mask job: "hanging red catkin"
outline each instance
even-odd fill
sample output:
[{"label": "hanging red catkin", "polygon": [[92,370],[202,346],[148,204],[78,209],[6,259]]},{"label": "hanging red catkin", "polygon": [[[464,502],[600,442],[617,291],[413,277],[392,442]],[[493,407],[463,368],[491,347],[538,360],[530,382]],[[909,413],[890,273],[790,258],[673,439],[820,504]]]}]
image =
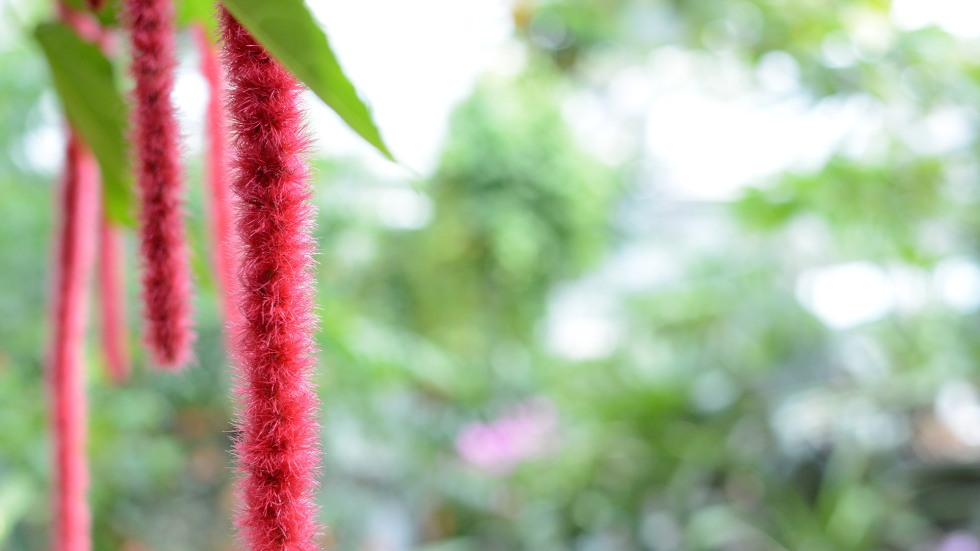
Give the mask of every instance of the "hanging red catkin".
[{"label": "hanging red catkin", "polygon": [[83,353],[86,316],[85,292],[94,260],[98,205],[98,175],[94,160],[72,131],[68,142],[60,203],[61,225],[59,229],[54,310],[53,345],[50,376],[53,426],[55,528],[52,547],[54,551],[86,551],[90,549],[90,516],[86,499],[88,481],[85,456],[86,418]]},{"label": "hanging red catkin", "polygon": [[125,0],[126,11],[125,20],[129,28],[132,45],[132,71],[135,81],[135,109],[134,126],[137,151],[137,171],[141,201],[140,226],[144,312],[146,320],[146,339],[153,361],[161,367],[179,368],[190,359],[192,341],[190,275],[182,196],[183,188],[178,146],[179,130],[170,96],[174,85],[175,53],[173,19],[173,6],[170,0]]},{"label": "hanging red catkin", "polygon": [[236,340],[239,370],[238,394],[240,434],[236,442],[242,506],[236,522],[251,551],[315,551],[318,527],[313,496],[319,459],[317,412],[318,402],[310,374],[315,365],[312,259],[313,208],[308,201],[311,191],[309,170],[302,156],[307,145],[298,100],[300,86],[228,12],[221,9],[223,54],[230,86],[229,104],[235,171],[232,188],[240,200],[238,230],[243,249],[239,274],[243,320]]},{"label": "hanging red catkin", "polygon": [[223,102],[224,78],[215,47],[209,38],[206,28],[202,24],[191,29],[199,50],[201,71],[208,84],[209,94],[206,116],[207,146],[207,173],[214,267],[220,289],[226,326],[233,327],[238,325],[240,314],[235,298],[237,285],[235,275],[237,261],[232,232],[233,215],[229,192],[226,120]]},{"label": "hanging red catkin", "polygon": [[126,335],[125,310],[125,285],[123,279],[122,250],[122,232],[103,216],[101,220],[100,233],[99,278],[100,316],[102,324],[102,345],[104,356],[110,377],[115,383],[120,384],[128,378],[130,367]]}]

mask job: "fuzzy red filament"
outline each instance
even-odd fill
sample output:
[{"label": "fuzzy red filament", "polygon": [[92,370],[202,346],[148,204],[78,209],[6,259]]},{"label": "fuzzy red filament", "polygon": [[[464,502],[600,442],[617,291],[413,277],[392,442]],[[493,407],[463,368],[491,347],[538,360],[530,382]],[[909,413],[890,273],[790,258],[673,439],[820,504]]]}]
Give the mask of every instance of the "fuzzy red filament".
[{"label": "fuzzy red filament", "polygon": [[167,368],[179,368],[190,359],[192,340],[190,274],[182,198],[183,188],[178,146],[179,131],[171,98],[176,63],[173,25],[174,9],[170,0],[125,0],[126,12],[125,20],[129,28],[132,45],[132,71],[135,82],[134,134],[137,152],[137,173],[141,203],[140,226],[142,265],[142,292],[146,322],[146,341],[154,363]]},{"label": "fuzzy red filament", "polygon": [[319,457],[317,413],[318,401],[311,379],[315,361],[312,260],[313,242],[311,234],[314,210],[308,200],[311,194],[310,173],[303,157],[308,141],[303,132],[298,83],[226,10],[221,11],[223,54],[230,86],[229,95],[234,165],[233,190],[240,200],[237,228],[243,250],[239,272],[243,319],[236,339],[239,375],[236,392],[239,403],[239,436],[236,443],[242,505],[236,522],[251,551],[314,551],[318,528],[314,498]]},{"label": "fuzzy red filament", "polygon": [[122,232],[103,216],[100,227],[99,276],[100,317],[102,324],[102,341],[104,356],[110,377],[117,384],[124,382],[128,377],[130,368],[125,317],[125,286],[123,278],[122,249]]},{"label": "fuzzy red filament", "polygon": [[88,479],[85,455],[86,427],[86,407],[83,354],[86,319],[86,288],[94,262],[98,209],[98,174],[94,159],[72,132],[68,142],[60,204],[61,225],[59,230],[56,260],[57,264],[54,303],[53,345],[50,376],[53,426],[55,528],[52,548],[56,551],[86,551],[90,549],[90,515],[86,499]]},{"label": "fuzzy red filament", "polygon": [[237,284],[234,277],[237,261],[232,233],[233,214],[229,194],[226,124],[223,101],[224,77],[215,47],[212,43],[204,26],[199,24],[193,28],[193,35],[198,46],[201,72],[208,83],[209,93],[206,116],[207,148],[207,174],[213,254],[213,265],[220,289],[226,326],[237,326],[240,316],[240,311],[235,300]]}]

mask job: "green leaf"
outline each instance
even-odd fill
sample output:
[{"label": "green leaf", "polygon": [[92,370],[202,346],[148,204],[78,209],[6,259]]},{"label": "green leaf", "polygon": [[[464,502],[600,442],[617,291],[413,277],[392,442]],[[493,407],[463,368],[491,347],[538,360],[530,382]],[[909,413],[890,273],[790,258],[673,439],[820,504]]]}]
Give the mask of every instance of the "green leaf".
[{"label": "green leaf", "polygon": [[43,50],[49,64],[54,84],[63,104],[69,121],[93,152],[100,166],[103,185],[106,211],[110,219],[117,223],[133,225],[130,209],[132,202],[131,184],[132,180],[126,135],[127,119],[125,102],[117,87],[112,66],[96,45],[84,41],[68,26],[58,23],[42,23],[36,28],[35,35]]},{"label": "green leaf", "polygon": [[121,0],[107,0],[104,4],[101,9],[96,12],[96,16],[104,28],[105,27],[112,27],[120,24],[119,16],[122,9]]},{"label": "green leaf", "polygon": [[330,46],[326,35],[313,18],[302,0],[224,0],[224,5],[229,11],[268,51],[340,116],[350,127],[389,159],[395,160],[384,142],[367,106],[359,97],[354,87],[343,72]]},{"label": "green leaf", "polygon": [[216,22],[216,17],[217,11],[212,0],[179,0],[176,4],[176,16],[178,24],[184,26],[189,26],[195,24],[199,24],[204,25],[210,36],[215,37],[217,29]]},{"label": "green leaf", "polygon": [[70,8],[76,11],[84,11],[88,10],[88,7],[84,0],[64,0],[64,3]]}]

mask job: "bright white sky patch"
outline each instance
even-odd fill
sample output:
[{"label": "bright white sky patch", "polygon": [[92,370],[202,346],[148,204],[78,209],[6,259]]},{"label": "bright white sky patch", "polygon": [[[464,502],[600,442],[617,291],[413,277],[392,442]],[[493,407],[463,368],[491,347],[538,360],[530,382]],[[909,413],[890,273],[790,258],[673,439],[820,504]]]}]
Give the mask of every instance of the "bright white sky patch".
[{"label": "bright white sky patch", "polygon": [[901,139],[914,151],[925,156],[935,156],[947,154],[971,146],[974,136],[974,118],[967,109],[947,107],[936,111],[925,117],[914,121],[901,131]]},{"label": "bright white sky patch", "polygon": [[47,176],[53,176],[60,171],[64,155],[51,153],[64,151],[67,138],[61,118],[60,106],[56,95],[50,91],[44,91],[39,102],[38,124],[25,136],[23,146],[24,160],[29,168]]},{"label": "bright white sky patch", "polygon": [[551,352],[566,359],[577,361],[599,359],[607,356],[613,352],[620,341],[623,332],[613,308],[613,300],[603,290],[590,288],[586,285],[570,285],[559,288],[550,298],[549,311],[545,329],[546,345]]},{"label": "bright white sky patch", "polygon": [[861,98],[829,99],[811,107],[800,95],[781,101],[757,95],[733,99],[722,99],[693,88],[679,90],[654,102],[651,108],[646,137],[649,150],[664,169],[667,187],[678,194],[699,199],[731,199],[745,187],[786,169],[816,167],[825,162],[854,128],[867,123],[871,103]]},{"label": "bright white sky patch", "polygon": [[891,312],[895,305],[896,298],[885,271],[876,265],[866,262],[854,262],[806,271],[803,275],[797,287],[797,296],[802,304],[828,326],[837,329],[843,329],[878,320]]},{"label": "bright white sky patch", "polygon": [[422,228],[430,222],[433,207],[428,197],[408,187],[384,187],[374,189],[371,194],[374,205],[375,215],[382,224],[392,229],[410,230]]},{"label": "bright white sky patch", "polygon": [[[424,175],[433,169],[438,158],[452,109],[471,92],[478,77],[492,67],[513,32],[507,0],[361,0],[354,2],[335,0],[310,0],[308,5],[324,26],[343,68],[372,108],[375,119],[389,147],[400,161]],[[372,167],[385,164],[379,155],[347,129],[329,109],[317,100],[309,102],[309,122],[324,154],[355,154],[365,159]]]},{"label": "bright white sky patch", "polygon": [[975,38],[980,37],[980,3],[976,0],[893,0],[890,15],[896,26],[903,30],[912,30],[935,25],[952,34],[965,38]]},{"label": "bright white sky patch", "polygon": [[962,312],[970,312],[980,307],[980,266],[966,258],[950,258],[942,261],[936,268],[934,275],[934,287],[940,299],[955,310]]},{"label": "bright white sky patch", "polygon": [[[193,55],[181,57],[178,67],[172,97],[181,131],[181,147],[190,152],[200,152],[205,144],[205,117],[210,89],[207,81],[199,71],[199,53],[194,47]],[[190,45],[188,40],[185,45]]]},{"label": "bright white sky patch", "polygon": [[[884,108],[866,95],[836,96],[813,102],[798,85],[799,68],[790,56],[777,52],[768,55],[754,74],[732,59],[668,47],[655,51],[649,59],[642,79],[634,76],[623,83],[630,93],[618,95],[629,99],[631,111],[639,111],[645,122],[643,150],[656,167],[655,186],[679,198],[702,200],[730,200],[746,188],[788,169],[804,170],[818,168],[835,152],[855,147],[854,141],[868,134],[877,134],[884,119]],[[645,96],[646,102],[641,110],[636,104]]]},{"label": "bright white sky patch", "polygon": [[881,267],[869,262],[855,262],[808,270],[801,277],[797,286],[797,297],[801,304],[828,326],[837,329],[846,329],[881,319],[894,311],[914,311],[924,306],[931,300],[937,300],[958,312],[971,312],[980,308],[980,266],[966,258],[953,257],[940,262],[932,274],[923,270],[904,266]]}]

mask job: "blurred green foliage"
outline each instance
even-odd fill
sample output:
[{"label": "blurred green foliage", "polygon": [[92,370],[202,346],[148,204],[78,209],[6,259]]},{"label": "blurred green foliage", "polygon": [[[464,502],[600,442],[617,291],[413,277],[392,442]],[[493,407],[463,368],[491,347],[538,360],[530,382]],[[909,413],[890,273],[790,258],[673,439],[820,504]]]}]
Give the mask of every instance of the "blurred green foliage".
[{"label": "blurred green foliage", "polygon": [[[349,159],[317,159],[319,332],[325,457],[321,499],[324,549],[450,551],[568,550],[929,551],[953,531],[980,533],[980,438],[970,440],[980,353],[976,305],[941,299],[952,268],[976,269],[980,229],[975,105],[980,105],[979,44],[932,26],[909,31],[892,24],[887,0],[733,1],[558,0],[515,3],[514,23],[525,61],[520,72],[486,75],[456,110],[438,169],[415,189],[386,181]],[[608,93],[608,76],[635,69],[663,51],[730,63],[752,78],[776,54],[792,61],[795,91],[816,108],[823,99],[858,97],[888,113],[884,129],[860,155],[843,146],[824,160],[755,182],[731,201],[687,201],[662,188],[642,146],[629,147],[624,159],[604,161],[574,129],[575,98]],[[90,350],[90,449],[96,550],[232,550],[229,378],[214,287],[207,266],[200,185],[191,185],[192,232],[200,286],[198,365],[177,376],[140,369],[123,389],[107,383],[93,332]],[[0,549],[22,551],[44,548],[50,515],[44,358],[49,270],[55,177],[30,155],[58,115],[39,53],[24,43],[0,53],[0,275],[0,491]],[[839,327],[817,315],[807,296],[815,275],[828,265],[873,268],[907,292],[883,316]],[[502,431],[488,449],[506,446],[532,423],[514,411],[542,400],[557,411],[551,444],[496,470],[473,460],[459,436],[475,426]],[[952,110],[966,123],[969,138],[955,147],[936,148],[915,139],[931,116]],[[357,205],[382,196],[415,206],[418,224],[391,224]],[[572,323],[572,347],[553,333]],[[191,181],[201,178],[197,159],[191,159]],[[135,271],[129,272],[130,296],[135,299]],[[720,86],[712,73],[698,84]]]}]

